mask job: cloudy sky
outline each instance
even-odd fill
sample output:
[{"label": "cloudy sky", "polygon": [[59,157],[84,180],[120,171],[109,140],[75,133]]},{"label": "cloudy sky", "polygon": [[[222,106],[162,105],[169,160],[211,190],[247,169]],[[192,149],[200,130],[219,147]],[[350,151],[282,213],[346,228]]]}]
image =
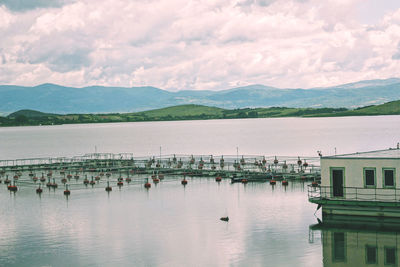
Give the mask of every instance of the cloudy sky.
[{"label": "cloudy sky", "polygon": [[0,84],[11,84],[32,86],[47,82],[80,87],[90,85],[123,86],[136,86],[149,85],[169,90],[196,89],[207,89],[216,90],[251,84],[261,84],[286,88],[327,86],[367,79],[400,77],[400,1],[395,0],[168,0],[0,0]]}]

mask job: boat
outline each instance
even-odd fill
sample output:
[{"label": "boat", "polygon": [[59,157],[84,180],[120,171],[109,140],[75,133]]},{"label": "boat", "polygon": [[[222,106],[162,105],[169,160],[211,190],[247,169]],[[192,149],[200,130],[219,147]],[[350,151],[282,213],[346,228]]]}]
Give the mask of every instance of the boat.
[{"label": "boat", "polygon": [[247,182],[266,182],[273,177],[269,174],[265,174],[261,173],[259,174],[255,174],[245,173],[240,176],[231,178],[231,183],[243,182],[243,178],[246,177]]}]

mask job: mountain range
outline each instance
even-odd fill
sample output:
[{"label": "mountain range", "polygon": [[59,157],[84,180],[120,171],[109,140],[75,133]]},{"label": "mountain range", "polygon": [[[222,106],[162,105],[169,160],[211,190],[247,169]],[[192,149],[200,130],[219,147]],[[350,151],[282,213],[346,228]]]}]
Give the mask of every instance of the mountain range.
[{"label": "mountain range", "polygon": [[114,87],[92,86],[79,88],[62,86],[54,84],[44,84],[32,87],[5,85],[0,85],[0,113],[6,114],[23,109],[39,110],[43,112],[64,114],[71,113],[99,113],[122,112],[133,112],[179,105],[192,104],[212,106],[228,109],[251,107],[329,107],[336,108],[340,107],[351,108],[379,104],[400,99],[400,78],[391,78],[383,80],[367,80],[335,86],[306,89],[283,89],[260,85],[253,85],[217,91],[199,90],[187,90],[172,92],[149,86],[143,87]]}]

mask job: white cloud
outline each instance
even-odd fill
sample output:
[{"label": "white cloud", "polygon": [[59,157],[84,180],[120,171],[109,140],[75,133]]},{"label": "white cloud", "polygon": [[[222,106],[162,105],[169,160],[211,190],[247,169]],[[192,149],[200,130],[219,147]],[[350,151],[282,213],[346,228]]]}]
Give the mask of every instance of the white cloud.
[{"label": "white cloud", "polygon": [[86,9],[82,3],[76,3],[64,7],[60,12],[51,12],[45,13],[37,18],[35,24],[28,31],[37,34],[45,34],[49,35],[55,32],[59,32],[76,31],[82,28],[84,28],[85,24]]},{"label": "white cloud", "polygon": [[10,25],[11,23],[15,21],[15,17],[9,12],[7,10],[4,6],[0,6],[0,29],[7,29]]},{"label": "white cloud", "polygon": [[46,82],[75,86],[93,85],[128,86],[151,85],[166,89],[225,89],[230,87],[255,83],[283,87],[302,87],[325,86],[365,79],[395,77],[400,73],[400,9],[391,9],[375,24],[368,25],[357,20],[356,9],[365,2],[358,0],[284,0],[242,0],[238,1],[220,0],[213,1],[155,0],[140,1],[114,0],[101,0],[95,1],[84,0],[80,1],[59,1],[57,5],[47,5],[45,0],[33,8],[10,9],[9,5],[0,6],[0,84],[34,85]]}]

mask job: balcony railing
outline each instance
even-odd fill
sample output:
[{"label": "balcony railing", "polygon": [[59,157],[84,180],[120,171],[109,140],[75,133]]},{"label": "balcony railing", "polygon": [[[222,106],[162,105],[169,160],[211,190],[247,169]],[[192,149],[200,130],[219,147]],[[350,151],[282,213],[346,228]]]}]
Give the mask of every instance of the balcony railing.
[{"label": "balcony railing", "polygon": [[327,200],[336,200],[355,201],[359,201],[390,202],[396,203],[398,201],[400,205],[400,189],[392,188],[374,188],[352,187],[343,187],[343,196],[335,196],[334,191],[332,186],[320,186],[314,187],[310,185],[308,187],[308,197],[310,201]]}]

